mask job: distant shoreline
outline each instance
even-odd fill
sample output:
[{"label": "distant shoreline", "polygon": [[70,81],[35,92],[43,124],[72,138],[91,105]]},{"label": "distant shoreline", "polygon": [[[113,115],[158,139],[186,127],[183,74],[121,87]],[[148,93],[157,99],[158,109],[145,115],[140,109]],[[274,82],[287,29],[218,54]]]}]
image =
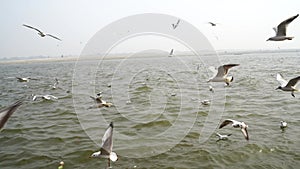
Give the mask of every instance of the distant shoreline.
[{"label": "distant shoreline", "polygon": [[[33,63],[54,62],[63,62],[91,60],[97,60],[101,58],[101,60],[103,56],[87,56],[83,57],[77,56],[69,56],[67,57],[62,57],[64,58],[59,57],[51,58],[38,58],[30,59],[26,58],[17,60],[0,60],[0,64],[27,64]],[[237,50],[231,51],[233,50],[225,51],[215,51],[219,56],[226,55],[241,55],[245,54],[262,53],[281,53],[300,52],[300,49],[283,49],[279,50]],[[104,60],[117,59],[123,59],[127,57],[134,58],[148,58],[152,57],[156,58],[161,57],[167,57],[169,53],[163,54],[165,53],[152,53],[154,54],[149,53],[139,56],[131,56],[134,54],[123,53],[125,54],[117,54],[113,55],[105,56]],[[178,53],[175,57],[185,57],[194,55],[195,54],[183,52],[178,52]],[[203,53],[204,57],[209,55],[213,53]]]}]

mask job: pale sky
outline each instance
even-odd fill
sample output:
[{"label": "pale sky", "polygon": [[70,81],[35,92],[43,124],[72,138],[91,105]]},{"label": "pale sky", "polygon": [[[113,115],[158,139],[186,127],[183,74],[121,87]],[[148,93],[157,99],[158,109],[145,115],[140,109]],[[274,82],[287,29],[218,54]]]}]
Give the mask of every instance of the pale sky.
[{"label": "pale sky", "polygon": [[[298,0],[233,0],[209,0],[205,1],[195,0],[123,0],[116,1],[112,0],[107,1],[99,0],[26,0],[22,1],[18,0],[0,0],[0,18],[1,22],[0,35],[0,58],[7,57],[44,56],[79,55],[84,46],[93,35],[107,25],[113,22],[128,16],[145,13],[158,13],[170,15],[180,18],[198,28],[209,40],[213,47],[217,50],[230,49],[237,50],[242,49],[246,50],[259,49],[294,49],[300,47],[300,18],[295,19],[289,26],[287,34],[295,37],[292,41],[276,42],[265,41],[270,37],[274,35],[272,28],[276,26],[282,21],[300,12],[300,1]],[[28,24],[38,28],[45,32],[58,36],[63,40],[61,42],[51,38],[40,38],[35,31],[22,26],[22,24]],[[210,21],[220,23],[217,27],[212,27],[206,23]]]}]

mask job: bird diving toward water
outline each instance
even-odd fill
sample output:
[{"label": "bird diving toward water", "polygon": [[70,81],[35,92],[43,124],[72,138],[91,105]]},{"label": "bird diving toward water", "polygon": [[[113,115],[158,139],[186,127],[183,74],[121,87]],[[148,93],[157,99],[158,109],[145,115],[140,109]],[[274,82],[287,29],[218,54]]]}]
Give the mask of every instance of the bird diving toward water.
[{"label": "bird diving toward water", "polygon": [[207,81],[210,82],[225,82],[228,86],[229,84],[229,83],[233,81],[233,76],[231,76],[227,77],[227,75],[229,71],[230,68],[237,66],[239,66],[239,64],[226,64],[228,65],[223,65],[218,67],[218,71],[214,70],[216,69],[211,69],[216,75],[212,78]]},{"label": "bird diving toward water", "polygon": [[8,107],[1,110],[0,111],[0,132],[1,130],[4,126],[10,117],[18,108],[18,107],[22,105],[22,101],[18,101],[13,104],[9,106]]},{"label": "bird diving toward water", "polygon": [[24,26],[31,29],[35,30],[39,33],[37,34],[40,35],[42,37],[48,36],[58,40],[61,41],[63,41],[61,39],[57,37],[50,34],[46,34],[44,33],[40,30],[34,27],[24,24],[22,25]]},{"label": "bird diving toward water", "polygon": [[114,162],[117,161],[118,158],[116,153],[112,151],[113,143],[113,137],[112,139],[113,133],[113,123],[112,121],[109,125],[109,126],[105,132],[105,133],[102,139],[102,143],[101,146],[100,151],[95,152],[89,157],[94,158],[107,158],[108,160],[108,167],[110,167],[110,160]]},{"label": "bird diving toward water", "polygon": [[224,120],[221,124],[219,128],[220,129],[229,124],[232,124],[232,127],[236,128],[240,128],[246,140],[249,140],[249,136],[247,131],[248,125],[247,126],[244,122],[240,122],[235,120],[229,119],[225,119],[227,120]]},{"label": "bird diving toward water", "polygon": [[281,82],[280,83],[280,86],[277,88],[275,89],[281,89],[283,91],[290,91],[292,96],[295,97],[294,92],[298,91],[300,90],[295,87],[297,86],[300,79],[300,76],[299,76],[288,81],[287,81],[284,79],[283,78],[281,74],[277,74],[277,81]]},{"label": "bird diving toward water", "polygon": [[300,15],[298,14],[296,15],[291,17],[285,20],[278,25],[276,29],[274,26],[273,30],[274,30],[276,34],[275,36],[268,39],[266,40],[269,41],[278,41],[291,40],[295,37],[292,37],[286,36],[287,28],[290,23]]}]

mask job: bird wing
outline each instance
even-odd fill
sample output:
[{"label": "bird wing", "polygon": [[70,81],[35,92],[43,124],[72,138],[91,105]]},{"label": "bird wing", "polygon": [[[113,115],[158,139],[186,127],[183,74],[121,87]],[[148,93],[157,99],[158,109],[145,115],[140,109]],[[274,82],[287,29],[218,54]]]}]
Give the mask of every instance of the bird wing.
[{"label": "bird wing", "polygon": [[275,36],[277,33],[277,28],[275,27],[273,27],[274,32],[275,30]]},{"label": "bird wing", "polygon": [[41,34],[43,34],[43,32],[36,28],[25,24],[22,25],[31,29],[33,29],[37,31]]},{"label": "bird wing", "polygon": [[215,76],[219,77],[223,77],[227,75],[229,71],[230,68],[237,66],[239,66],[239,64],[226,64],[228,65],[219,66],[217,75]]},{"label": "bird wing", "polygon": [[296,86],[300,79],[300,76],[297,77],[292,79],[287,83],[286,87],[292,87]]},{"label": "bird wing", "polygon": [[18,101],[8,107],[1,110],[0,111],[0,130],[1,130],[9,118],[13,113],[14,112],[16,111],[18,107],[22,105],[22,101]]},{"label": "bird wing", "polygon": [[92,96],[89,97],[92,99],[97,103],[101,103],[104,102],[100,99],[96,98]]},{"label": "bird wing", "polygon": [[176,24],[178,27],[178,23],[179,24],[181,20],[179,18]]},{"label": "bird wing", "polygon": [[46,36],[49,36],[58,40],[63,41],[61,39],[57,37],[50,34],[46,34]]},{"label": "bird wing", "polygon": [[276,36],[286,36],[286,31],[288,24],[289,24],[300,15],[298,14],[296,15],[291,17],[287,19],[280,23],[277,27],[277,32]]},{"label": "bird wing", "polygon": [[113,143],[112,140],[113,128],[113,124],[112,121],[109,125],[109,126],[105,132],[105,133],[102,139],[101,149],[103,149],[107,152],[109,153],[112,152]]},{"label": "bird wing", "polygon": [[227,120],[224,120],[221,124],[219,128],[223,128],[225,126],[234,122],[234,120],[229,119],[225,119]]},{"label": "bird wing", "polygon": [[279,84],[280,82],[281,87],[285,87],[288,83],[285,79],[283,79],[282,75],[278,73],[276,78],[277,80],[278,82],[279,80]]},{"label": "bird wing", "polygon": [[249,136],[247,130],[247,128],[242,128],[241,130],[246,140],[249,140]]},{"label": "bird wing", "polygon": [[214,26],[215,24],[211,22],[207,22],[210,24],[212,25],[210,26]]},{"label": "bird wing", "polygon": [[170,56],[173,55],[173,51],[175,50],[172,49],[169,54]]}]

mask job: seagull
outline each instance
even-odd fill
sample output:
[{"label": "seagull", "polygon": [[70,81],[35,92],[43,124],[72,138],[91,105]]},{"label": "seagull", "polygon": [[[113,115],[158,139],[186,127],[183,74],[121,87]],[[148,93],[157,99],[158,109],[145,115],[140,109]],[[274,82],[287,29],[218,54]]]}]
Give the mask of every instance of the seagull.
[{"label": "seagull", "polygon": [[176,29],[179,24],[181,20],[179,18],[176,24],[172,24],[173,29]]},{"label": "seagull", "polygon": [[215,26],[219,23],[208,22],[211,26]]},{"label": "seagull", "polygon": [[283,129],[287,127],[287,122],[283,121],[280,121],[280,128]]},{"label": "seagull", "polygon": [[227,119],[225,120],[221,123],[221,124],[219,128],[220,129],[229,124],[232,124],[232,127],[236,128],[240,128],[246,140],[249,140],[249,136],[247,131],[248,125],[247,125],[243,122],[236,121],[236,120]]},{"label": "seagull", "polygon": [[28,81],[32,78],[27,77],[25,78],[15,77],[17,78],[19,82],[30,82]]},{"label": "seagull", "polygon": [[24,78],[18,77],[16,77],[19,82],[29,82],[29,80],[38,80],[38,79],[27,77],[22,77]]},{"label": "seagull", "polygon": [[296,88],[297,85],[300,79],[300,76],[297,77],[290,80],[289,81],[288,83],[285,79],[283,79],[282,75],[278,73],[277,75],[277,79],[280,83],[281,85],[277,88],[275,89],[281,89],[283,91],[291,91],[291,95],[294,97],[295,97],[294,93],[295,91],[299,91],[300,90]]},{"label": "seagull", "polygon": [[100,151],[95,152],[89,157],[94,158],[107,158],[108,160],[108,167],[110,167],[110,160],[114,162],[117,161],[118,158],[116,153],[114,152],[112,152],[113,142],[112,135],[113,137],[113,122],[111,122],[104,135],[102,139],[102,143],[101,146]]},{"label": "seagull", "polygon": [[38,34],[42,37],[49,36],[60,41],[61,41],[61,39],[57,37],[50,34],[46,34],[41,31],[38,29],[28,25],[24,24],[22,25],[24,26],[31,29],[38,31]]},{"label": "seagull", "polygon": [[212,69],[216,74],[216,76],[215,76],[208,81],[209,82],[225,82],[228,86],[229,84],[229,83],[233,81],[233,77],[231,76],[227,77],[227,75],[229,71],[230,68],[237,66],[239,66],[239,64],[226,64],[228,65],[223,65],[218,67],[218,69],[217,74],[216,71],[213,69]]},{"label": "seagull", "polygon": [[200,102],[202,103],[200,104],[205,105],[209,105],[210,104],[210,100],[204,100]]},{"label": "seagull", "polygon": [[58,98],[52,95],[47,95],[49,94],[45,95],[31,95],[33,96],[32,100],[35,101],[38,99],[36,98],[41,98],[45,100],[53,100],[53,99],[57,100]]},{"label": "seagull", "polygon": [[210,90],[213,94],[214,93],[214,89],[210,84],[209,88],[209,92]]},{"label": "seagull", "polygon": [[174,56],[173,55],[174,50],[172,48],[168,56],[170,57]]},{"label": "seagull", "polygon": [[275,36],[268,39],[266,40],[269,41],[278,41],[291,40],[295,37],[290,37],[286,36],[286,30],[288,25],[295,19],[300,15],[298,14],[296,15],[291,17],[285,20],[278,25],[277,28],[273,28],[273,30],[274,30],[276,34]]},{"label": "seagull", "polygon": [[221,140],[227,140],[229,136],[233,135],[232,134],[222,135],[218,133],[215,134],[220,138],[217,140],[217,142]]},{"label": "seagull", "polygon": [[12,114],[16,111],[18,107],[22,105],[22,101],[18,101],[13,104],[9,106],[8,107],[1,110],[0,111],[0,132],[1,130],[4,126]]},{"label": "seagull", "polygon": [[103,100],[102,99],[101,93],[100,96],[96,97],[96,98],[92,96],[89,97],[92,99],[97,103],[96,107],[94,106],[89,108],[99,108],[106,107],[110,107],[114,104],[105,101]]},{"label": "seagull", "polygon": [[58,84],[59,84],[59,80],[56,78],[55,79],[55,83],[52,85],[49,86],[53,89],[56,89]]}]

